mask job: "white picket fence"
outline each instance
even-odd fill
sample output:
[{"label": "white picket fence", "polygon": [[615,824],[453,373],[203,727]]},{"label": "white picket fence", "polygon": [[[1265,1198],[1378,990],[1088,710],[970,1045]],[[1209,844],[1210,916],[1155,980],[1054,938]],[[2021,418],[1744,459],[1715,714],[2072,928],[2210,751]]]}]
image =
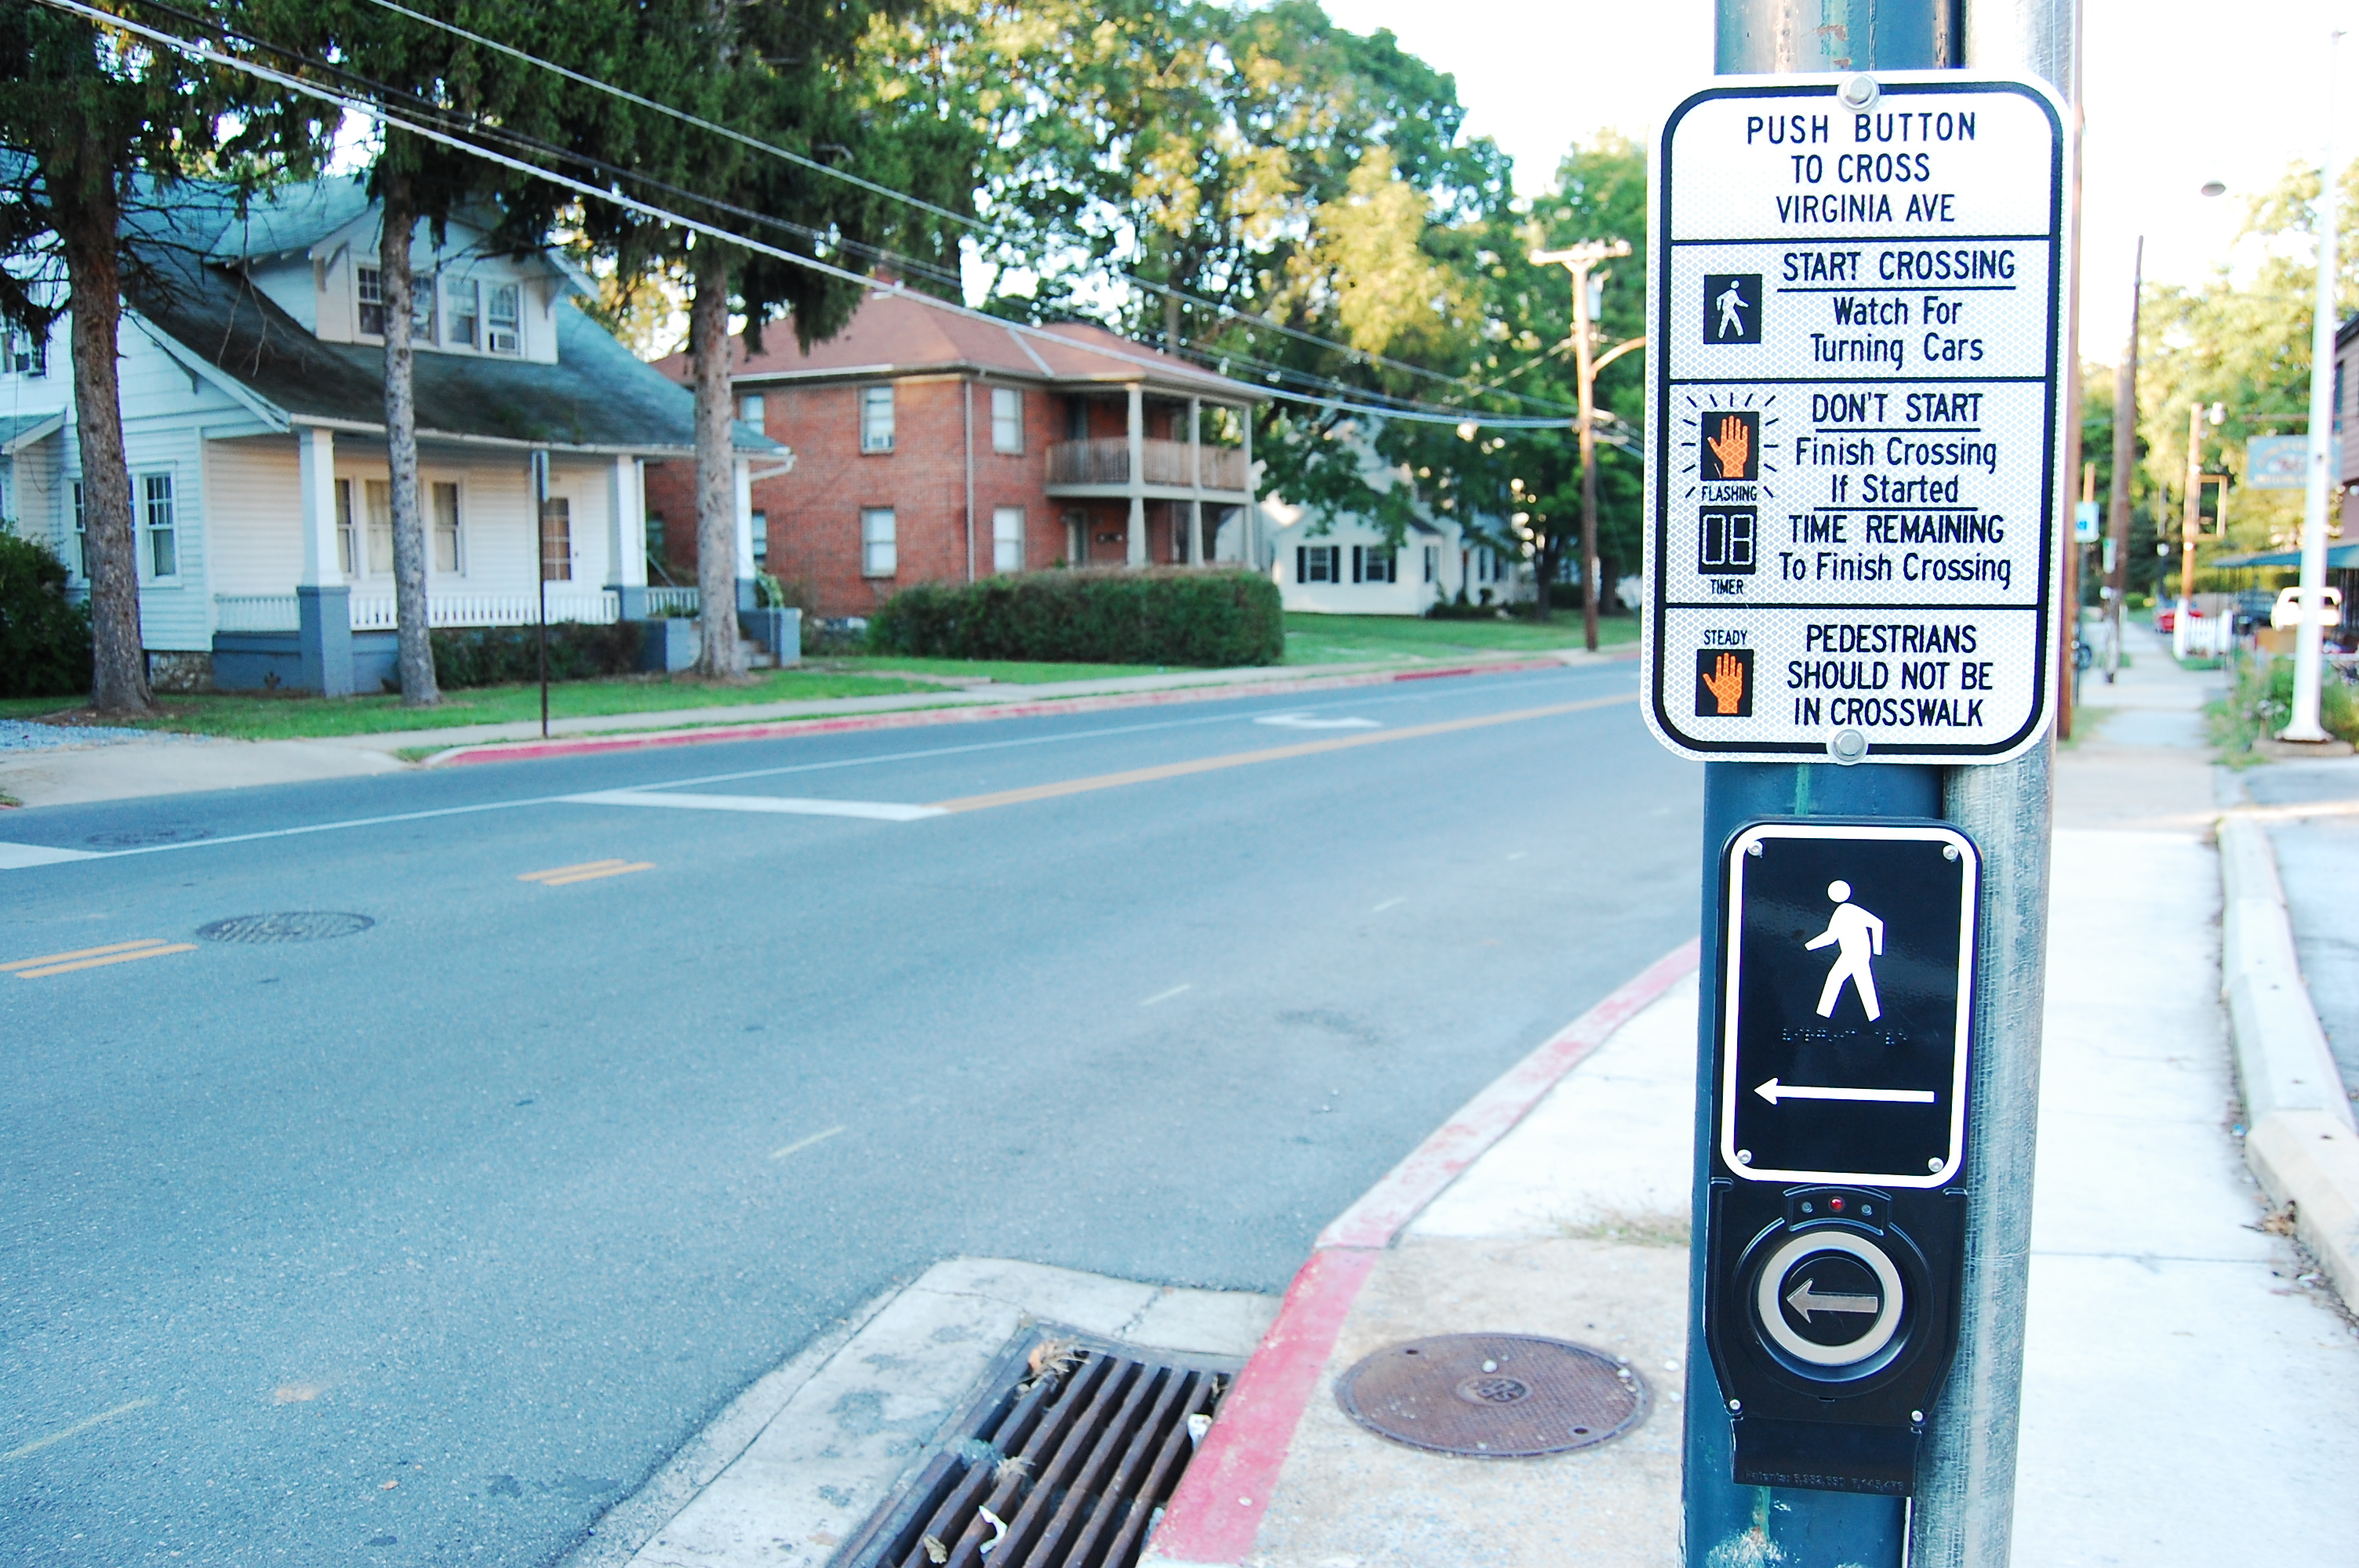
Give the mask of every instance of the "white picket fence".
[{"label": "white picket fence", "polygon": [[[536,623],[539,617],[539,596],[534,592],[429,594],[429,624],[440,628],[514,626]],[[216,627],[223,633],[289,633],[299,628],[299,600],[294,593],[269,595],[215,595]],[[608,589],[551,585],[548,594],[548,618],[553,622],[612,623],[620,617],[619,595]],[[350,627],[354,632],[388,631],[397,627],[396,600],[392,594],[353,594],[349,600]]]},{"label": "white picket fence", "polygon": [[647,614],[651,618],[694,617],[700,611],[700,589],[694,587],[673,587],[651,586],[646,589]]}]

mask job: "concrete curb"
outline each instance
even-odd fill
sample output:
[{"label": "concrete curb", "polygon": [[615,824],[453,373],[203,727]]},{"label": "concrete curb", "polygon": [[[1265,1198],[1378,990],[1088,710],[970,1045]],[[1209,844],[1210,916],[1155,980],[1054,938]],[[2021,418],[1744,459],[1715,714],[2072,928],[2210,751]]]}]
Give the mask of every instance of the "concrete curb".
[{"label": "concrete curb", "polygon": [[2359,1303],[2359,1127],[2304,981],[2272,846],[2260,822],[2234,812],[2222,820],[2219,836],[2223,884],[2223,993],[2230,1013],[2237,1074],[2249,1119],[2245,1147],[2248,1165],[2274,1201],[2293,1206],[2297,1235],[2319,1257],[2345,1304]]},{"label": "concrete curb", "polygon": [[1234,1568],[1248,1560],[1301,1419],[1360,1291],[1380,1255],[1423,1209],[1615,1032],[1698,967],[1700,944],[1691,938],[1649,966],[1481,1091],[1324,1230],[1287,1292],[1275,1321],[1237,1379],[1175,1494],[1141,1561],[1151,1568]]},{"label": "concrete curb", "polygon": [[[455,747],[424,760],[429,768],[702,744],[719,741],[769,739],[1095,712],[1121,708],[1311,692],[1450,677],[1578,667],[1571,660],[1549,656],[1265,683],[1233,682],[1147,691],[994,704],[949,706],[851,716],[780,720],[561,740],[488,742]],[[1636,654],[1598,655],[1596,663],[1621,662]]]}]

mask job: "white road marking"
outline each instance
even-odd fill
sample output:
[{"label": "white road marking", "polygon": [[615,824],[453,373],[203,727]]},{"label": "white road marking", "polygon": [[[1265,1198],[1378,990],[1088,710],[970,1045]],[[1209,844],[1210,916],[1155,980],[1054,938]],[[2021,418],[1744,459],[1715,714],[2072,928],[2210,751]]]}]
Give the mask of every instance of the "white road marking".
[{"label": "white road marking", "polygon": [[1364,717],[1319,718],[1310,714],[1298,712],[1262,716],[1253,719],[1258,725],[1315,730],[1382,728],[1380,721]]},{"label": "white road marking", "polygon": [[614,790],[581,794],[560,797],[569,803],[711,811],[836,816],[906,822],[946,814],[939,808],[923,805],[812,798],[663,793],[637,790]]},{"label": "white road marking", "polygon": [[1406,895],[1388,900],[1373,907],[1371,913],[1382,913],[1397,906],[1407,902]]},{"label": "white road marking", "polygon": [[100,853],[10,842],[0,842],[0,870],[16,869],[103,857]]},{"label": "white road marking", "polygon": [[773,1161],[778,1160],[829,1139],[846,1130],[846,1127],[839,1125],[810,1135],[773,1152],[767,1158]]},{"label": "white road marking", "polygon": [[154,1404],[153,1398],[143,1397],[92,1416],[49,1435],[0,1454],[0,1463],[14,1461],[66,1440],[93,1427],[132,1411]]},{"label": "white road marking", "polygon": [[1191,989],[1190,983],[1183,983],[1143,1000],[1139,1005],[1143,1007],[1152,1006],[1176,997]]}]

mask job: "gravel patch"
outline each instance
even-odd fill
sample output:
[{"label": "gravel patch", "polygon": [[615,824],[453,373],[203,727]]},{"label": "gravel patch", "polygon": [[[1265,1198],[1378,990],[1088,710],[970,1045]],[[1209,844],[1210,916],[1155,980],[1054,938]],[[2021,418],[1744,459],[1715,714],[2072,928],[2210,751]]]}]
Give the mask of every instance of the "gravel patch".
[{"label": "gravel patch", "polygon": [[0,719],[0,752],[23,752],[80,747],[182,738],[170,733],[119,727],[55,725],[12,719]]}]

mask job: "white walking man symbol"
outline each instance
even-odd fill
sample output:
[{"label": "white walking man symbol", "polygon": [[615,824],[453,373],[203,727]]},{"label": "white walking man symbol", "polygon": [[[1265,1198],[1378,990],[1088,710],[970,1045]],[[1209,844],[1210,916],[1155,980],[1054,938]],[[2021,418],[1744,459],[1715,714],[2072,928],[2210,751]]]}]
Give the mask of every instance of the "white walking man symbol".
[{"label": "white walking man symbol", "polygon": [[1870,1022],[1881,1017],[1872,967],[1872,956],[1881,957],[1885,926],[1882,919],[1850,902],[1852,890],[1848,881],[1838,880],[1828,885],[1828,895],[1837,905],[1825,930],[1806,944],[1806,950],[1815,950],[1832,944],[1838,946],[1837,958],[1828,973],[1817,1008],[1818,1016],[1832,1017],[1844,982],[1853,983]]},{"label": "white walking man symbol", "polygon": [[1741,313],[1746,303],[1741,286],[1733,282],[1715,300],[1720,313],[1716,336],[1723,338],[1733,335],[1742,338],[1746,334]]}]

